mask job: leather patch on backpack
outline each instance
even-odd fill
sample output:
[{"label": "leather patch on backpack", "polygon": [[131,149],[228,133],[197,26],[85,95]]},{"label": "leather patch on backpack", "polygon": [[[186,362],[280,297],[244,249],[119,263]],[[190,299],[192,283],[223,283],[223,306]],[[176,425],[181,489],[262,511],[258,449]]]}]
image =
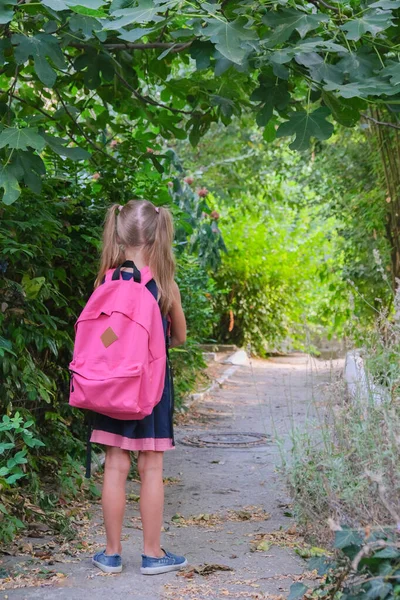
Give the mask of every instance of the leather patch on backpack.
[{"label": "leather patch on backpack", "polygon": [[118,337],[111,327],[108,327],[103,333],[100,337],[105,347],[107,348],[113,343],[118,340]]}]

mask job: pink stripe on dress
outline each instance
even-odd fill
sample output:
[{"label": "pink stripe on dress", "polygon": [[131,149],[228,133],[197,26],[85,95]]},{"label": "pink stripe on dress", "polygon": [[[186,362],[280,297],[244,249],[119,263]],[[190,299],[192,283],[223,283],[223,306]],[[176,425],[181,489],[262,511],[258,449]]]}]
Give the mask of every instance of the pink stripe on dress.
[{"label": "pink stripe on dress", "polygon": [[125,450],[136,451],[162,451],[174,449],[171,438],[144,438],[130,439],[120,435],[100,430],[93,430],[90,441],[96,443],[103,444],[109,446],[118,447]]}]

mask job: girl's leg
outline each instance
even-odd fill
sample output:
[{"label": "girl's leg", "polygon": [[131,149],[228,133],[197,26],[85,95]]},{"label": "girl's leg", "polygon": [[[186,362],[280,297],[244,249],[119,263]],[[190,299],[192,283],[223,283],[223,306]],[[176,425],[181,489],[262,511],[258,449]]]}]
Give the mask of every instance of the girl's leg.
[{"label": "girl's leg", "polygon": [[130,455],[128,451],[115,447],[107,447],[102,495],[102,506],[107,540],[106,555],[121,554],[121,534],[126,502],[125,493],[126,482],[129,472],[131,464]]},{"label": "girl's leg", "polygon": [[163,452],[149,451],[140,451],[138,459],[138,469],[141,480],[140,509],[143,530],[144,550],[144,554],[148,556],[162,558],[164,555],[160,545],[161,532],[163,521],[164,495],[163,476]]}]

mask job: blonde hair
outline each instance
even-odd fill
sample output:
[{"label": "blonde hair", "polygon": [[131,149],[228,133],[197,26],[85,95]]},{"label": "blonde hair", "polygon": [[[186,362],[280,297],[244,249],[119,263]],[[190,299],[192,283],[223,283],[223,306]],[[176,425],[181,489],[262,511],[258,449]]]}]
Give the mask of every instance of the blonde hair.
[{"label": "blonde hair", "polygon": [[131,200],[122,207],[116,204],[112,205],[107,212],[103,234],[103,245],[99,272],[94,287],[100,285],[107,270],[118,266],[125,261],[125,247],[141,247],[143,251],[143,256],[152,273],[158,288],[161,312],[166,315],[172,306],[175,263],[172,247],[174,236],[174,228],[171,213],[167,208],[157,207],[148,200]]}]

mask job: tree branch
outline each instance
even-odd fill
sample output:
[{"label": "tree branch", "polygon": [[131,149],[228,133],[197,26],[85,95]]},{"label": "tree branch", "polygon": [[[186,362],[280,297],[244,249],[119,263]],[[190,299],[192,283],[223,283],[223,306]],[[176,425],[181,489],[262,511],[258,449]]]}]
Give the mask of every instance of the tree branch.
[{"label": "tree branch", "polygon": [[157,106],[163,108],[177,114],[193,115],[193,111],[187,111],[179,109],[172,108],[162,103],[157,102],[151,98],[143,96],[116,71],[116,75],[123,85],[133,93],[136,98],[145,104],[149,104],[153,106]]},{"label": "tree branch", "polygon": [[380,121],[364,113],[361,113],[361,116],[367,120],[372,122],[376,125],[389,127],[398,130],[400,130],[400,125],[397,125],[393,123]]}]

